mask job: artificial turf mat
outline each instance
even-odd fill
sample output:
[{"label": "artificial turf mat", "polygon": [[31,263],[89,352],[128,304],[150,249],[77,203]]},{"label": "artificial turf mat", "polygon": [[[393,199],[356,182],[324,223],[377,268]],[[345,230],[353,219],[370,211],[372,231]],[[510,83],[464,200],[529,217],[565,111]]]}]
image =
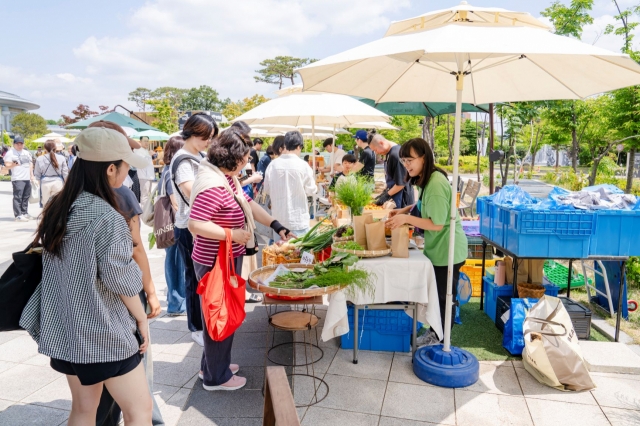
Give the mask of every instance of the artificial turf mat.
[{"label": "artificial turf mat", "polygon": [[[472,353],[481,361],[491,361],[515,359],[521,358],[512,356],[502,347],[503,334],[497,328],[491,319],[487,316],[485,312],[479,309],[480,304],[479,299],[474,297],[466,304],[461,306],[461,311],[460,313],[462,324],[455,325],[452,330],[451,342],[453,346],[462,348]],[[597,341],[609,341],[606,337],[592,327],[590,340]]]}]

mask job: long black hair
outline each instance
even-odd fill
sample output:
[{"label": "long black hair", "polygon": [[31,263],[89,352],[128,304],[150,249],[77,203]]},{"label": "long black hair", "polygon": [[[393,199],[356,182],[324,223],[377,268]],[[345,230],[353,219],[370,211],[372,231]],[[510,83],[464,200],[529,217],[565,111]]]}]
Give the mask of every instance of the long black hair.
[{"label": "long black hair", "polygon": [[429,144],[423,138],[414,138],[404,143],[401,147],[399,154],[400,158],[411,158],[411,150],[419,157],[424,157],[424,167],[423,171],[419,176],[411,177],[407,174],[407,179],[412,184],[424,189],[427,185],[431,177],[434,172],[440,172],[447,178],[447,172],[436,166],[433,152]]},{"label": "long black hair", "polygon": [[61,256],[61,248],[63,239],[66,233],[68,218],[72,205],[84,190],[106,201],[109,205],[122,214],[117,202],[116,195],[109,183],[107,170],[112,163],[119,169],[123,162],[122,160],[105,162],[99,162],[89,161],[77,158],[61,191],[52,197],[45,207],[42,213],[42,219],[37,229],[34,241],[34,246],[42,245],[47,251],[57,256]]},{"label": "long black hair", "polygon": [[181,134],[182,137],[185,141],[192,136],[199,137],[203,139],[213,139],[218,135],[219,129],[216,122],[210,115],[200,112],[195,114],[194,114],[188,119],[183,128]]}]

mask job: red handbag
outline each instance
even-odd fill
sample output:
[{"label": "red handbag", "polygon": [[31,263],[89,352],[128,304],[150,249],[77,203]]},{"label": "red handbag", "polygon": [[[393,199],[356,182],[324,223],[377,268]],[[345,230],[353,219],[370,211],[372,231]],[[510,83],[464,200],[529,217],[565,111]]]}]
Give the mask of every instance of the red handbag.
[{"label": "red handbag", "polygon": [[233,334],[245,319],[246,313],[244,308],[245,302],[245,281],[241,276],[236,274],[232,248],[231,230],[225,228],[226,240],[220,242],[218,255],[213,269],[204,276],[198,284],[197,293],[202,296],[202,311],[209,336],[215,341],[222,341]]}]

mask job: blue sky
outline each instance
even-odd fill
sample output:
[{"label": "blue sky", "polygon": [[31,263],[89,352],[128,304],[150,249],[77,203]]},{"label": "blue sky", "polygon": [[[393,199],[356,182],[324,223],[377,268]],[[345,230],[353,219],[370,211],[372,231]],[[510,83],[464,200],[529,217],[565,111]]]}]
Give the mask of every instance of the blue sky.
[{"label": "blue sky", "polygon": [[[253,78],[261,60],[278,55],[322,58],[381,37],[390,21],[411,17],[433,10],[453,6],[460,1],[360,0],[110,0],[106,2],[70,0],[22,0],[4,3],[2,28],[4,44],[0,54],[0,90],[17,94],[42,105],[37,112],[46,117],[56,119],[62,114],[68,114],[80,102],[97,109],[98,105],[131,105],[127,100],[127,93],[140,85],[151,89],[161,86],[191,87],[206,84],[216,88],[222,96],[235,100],[258,93],[271,97],[277,87],[253,82]],[[596,22],[584,30],[583,41],[618,51],[621,41],[615,36],[602,34],[607,23],[612,23],[615,10],[610,0],[597,0],[593,13]],[[472,5],[502,7],[513,10],[526,11],[537,17],[552,1],[492,0],[469,0]],[[637,4],[638,0],[620,0],[622,7]]]}]

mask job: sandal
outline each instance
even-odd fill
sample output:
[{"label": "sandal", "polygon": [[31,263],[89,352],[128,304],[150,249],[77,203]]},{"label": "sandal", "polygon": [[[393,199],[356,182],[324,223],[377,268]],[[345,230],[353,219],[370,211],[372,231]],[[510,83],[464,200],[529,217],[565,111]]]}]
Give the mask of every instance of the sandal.
[{"label": "sandal", "polygon": [[261,295],[253,293],[251,293],[249,297],[244,301],[247,303],[259,303],[263,301],[263,297]]}]

